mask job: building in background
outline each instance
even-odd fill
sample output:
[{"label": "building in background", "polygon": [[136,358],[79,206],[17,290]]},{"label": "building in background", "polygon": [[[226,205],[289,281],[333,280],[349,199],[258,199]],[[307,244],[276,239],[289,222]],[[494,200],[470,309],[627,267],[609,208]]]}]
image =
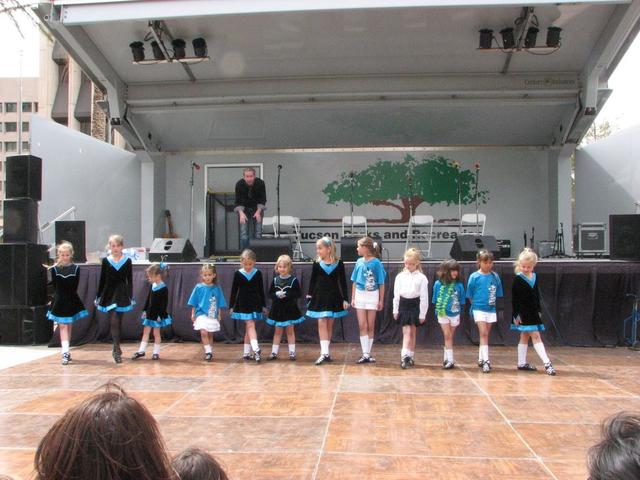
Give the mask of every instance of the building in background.
[{"label": "building in background", "polygon": [[[29,153],[29,142],[30,120],[31,115],[39,111],[38,78],[0,78],[0,207],[5,197],[6,185],[6,156],[16,155],[20,152]],[[3,208],[0,208],[0,227],[3,227]]]}]

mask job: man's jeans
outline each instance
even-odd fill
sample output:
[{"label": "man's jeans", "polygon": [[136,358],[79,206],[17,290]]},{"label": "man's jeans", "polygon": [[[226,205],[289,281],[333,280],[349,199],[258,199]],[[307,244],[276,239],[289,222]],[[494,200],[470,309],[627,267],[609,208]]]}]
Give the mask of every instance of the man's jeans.
[{"label": "man's jeans", "polygon": [[240,245],[242,250],[249,248],[250,242],[250,238],[254,238],[258,239],[262,237],[262,218],[259,222],[252,216],[247,218],[247,222],[243,224],[240,224]]}]

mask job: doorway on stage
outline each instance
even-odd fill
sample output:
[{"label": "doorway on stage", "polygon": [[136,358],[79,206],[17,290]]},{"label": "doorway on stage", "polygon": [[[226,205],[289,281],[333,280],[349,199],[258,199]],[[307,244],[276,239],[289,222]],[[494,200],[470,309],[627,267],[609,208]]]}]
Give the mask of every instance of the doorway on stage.
[{"label": "doorway on stage", "polygon": [[206,235],[205,256],[234,256],[240,254],[240,232],[238,216],[234,211],[235,197],[235,185],[243,176],[244,169],[250,167],[254,168],[258,177],[263,178],[263,163],[227,163],[223,164],[205,164],[205,200],[206,222]]}]

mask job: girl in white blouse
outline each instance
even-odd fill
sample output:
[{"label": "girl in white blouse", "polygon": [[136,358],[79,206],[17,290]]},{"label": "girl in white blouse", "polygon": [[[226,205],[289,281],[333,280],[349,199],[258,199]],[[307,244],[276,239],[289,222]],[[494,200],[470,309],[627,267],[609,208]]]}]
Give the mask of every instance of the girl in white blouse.
[{"label": "girl in white blouse", "polygon": [[420,263],[421,259],[420,251],[414,248],[409,248],[404,255],[404,263],[405,267],[402,272],[397,275],[394,282],[393,315],[395,320],[401,323],[403,330],[403,344],[401,352],[401,369],[414,365],[414,355],[416,340],[416,327],[425,323],[429,304],[428,285],[428,280],[422,272]]}]

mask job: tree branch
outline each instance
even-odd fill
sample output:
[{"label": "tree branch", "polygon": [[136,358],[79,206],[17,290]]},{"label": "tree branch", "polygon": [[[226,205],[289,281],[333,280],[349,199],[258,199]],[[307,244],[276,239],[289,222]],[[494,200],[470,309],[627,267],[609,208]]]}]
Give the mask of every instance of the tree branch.
[{"label": "tree branch", "polygon": [[387,206],[392,207],[398,209],[401,213],[405,210],[404,209],[403,207],[392,202],[384,200],[374,200],[376,201],[371,201],[370,203],[375,206]]}]

